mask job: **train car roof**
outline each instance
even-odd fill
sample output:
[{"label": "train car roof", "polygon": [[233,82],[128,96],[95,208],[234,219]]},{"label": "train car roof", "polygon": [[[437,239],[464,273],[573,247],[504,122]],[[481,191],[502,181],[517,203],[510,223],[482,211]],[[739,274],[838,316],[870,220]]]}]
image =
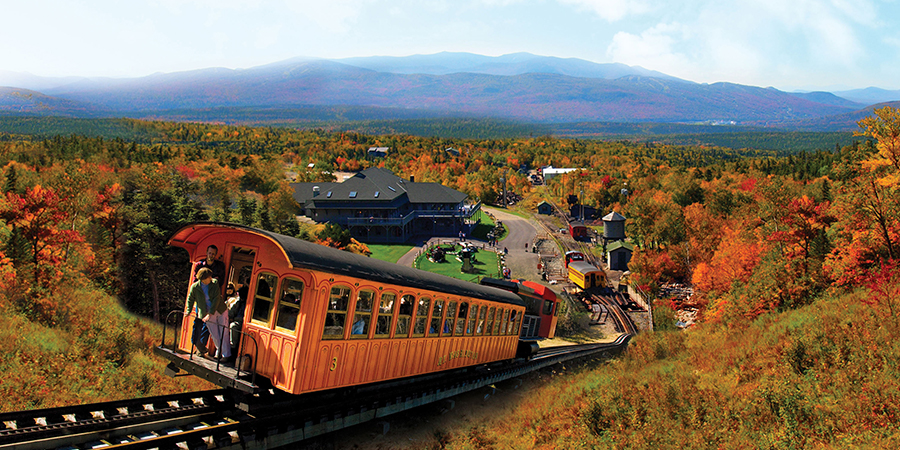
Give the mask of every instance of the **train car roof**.
[{"label": "train car roof", "polygon": [[586,262],[580,261],[574,261],[569,263],[568,267],[577,271],[583,274],[586,273],[598,271],[602,271],[599,268]]},{"label": "train car roof", "polygon": [[281,248],[290,266],[299,269],[315,270],[401,286],[424,289],[455,295],[471,297],[522,306],[524,302],[515,294],[501,289],[490,287],[363,256],[283,235],[238,224],[215,222],[197,222],[185,226],[173,233],[167,243],[191,250],[207,235],[224,230],[242,232],[267,238]]},{"label": "train car roof", "polygon": [[554,291],[548,287],[538,283],[526,280],[521,281],[522,285],[527,286],[533,289],[537,295],[545,299],[550,300],[557,301],[557,297]]}]

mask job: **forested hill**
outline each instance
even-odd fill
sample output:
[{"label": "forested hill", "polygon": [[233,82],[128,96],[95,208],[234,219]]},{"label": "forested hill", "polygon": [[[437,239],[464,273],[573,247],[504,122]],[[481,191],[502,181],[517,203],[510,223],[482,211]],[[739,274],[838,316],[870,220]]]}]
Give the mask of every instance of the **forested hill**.
[{"label": "forested hill", "polygon": [[[327,111],[312,109],[275,110],[263,112],[249,112],[244,109],[221,108],[208,113],[194,111],[179,113],[179,121],[211,123],[214,117],[229,123],[253,122],[257,126],[337,132],[349,132],[367,135],[407,135],[445,139],[505,139],[547,136],[615,141],[624,140],[639,143],[691,146],[720,147],[743,151],[763,150],[786,155],[803,151],[812,152],[846,146],[861,139],[850,132],[806,132],[720,125],[597,123],[532,124],[492,119],[418,118],[387,120],[358,118],[346,109],[333,109]],[[37,138],[76,135],[150,143],[166,141],[166,137],[147,122],[128,119],[83,119],[60,117],[0,115],[0,134],[0,139],[9,139],[15,135]],[[358,117],[364,117],[374,111],[370,109]]]},{"label": "forested hill", "polygon": [[[161,335],[155,321],[182,305],[189,269],[186,252],[165,245],[170,232],[188,222],[202,220],[230,221],[325,243],[343,244],[299,223],[290,181],[333,181],[335,171],[356,171],[371,166],[384,167],[403,177],[442,184],[466,193],[472,201],[495,202],[503,186],[525,198],[519,205],[527,215],[542,199],[566,206],[571,195],[584,189],[583,203],[602,211],[616,211],[627,218],[626,233],[635,247],[629,281],[655,297],[665,282],[691,283],[696,290],[691,307],[699,308],[707,342],[701,348],[735,348],[727,341],[769,326],[777,315],[819,304],[823,296],[852,294],[866,284],[865,306],[881,319],[861,322],[849,316],[830,320],[827,330],[844,329],[879,367],[850,373],[844,367],[862,368],[832,335],[812,334],[791,346],[768,342],[765,353],[754,348],[722,353],[724,369],[695,364],[671,365],[658,369],[690,384],[697,370],[729,376],[727,383],[703,385],[704,402],[717,417],[720,400],[758,392],[770,402],[760,409],[758,398],[723,417],[738,418],[747,411],[770,411],[772,421],[760,424],[809,423],[809,417],[832,417],[825,413],[855,406],[859,399],[822,397],[819,392],[763,381],[773,357],[792,366],[795,382],[814,383],[816,374],[825,374],[833,385],[871,386],[884,393],[886,375],[896,381],[895,349],[876,359],[870,347],[897,341],[900,288],[900,195],[897,134],[899,111],[885,107],[863,121],[858,142],[781,157],[774,151],[560,138],[550,136],[464,139],[188,123],[126,121],[105,123],[123,137],[0,135],[0,319],[4,324],[0,341],[0,409],[10,410],[156,394],[169,390],[197,388],[161,377],[164,365],[147,350]],[[878,404],[861,402],[881,427],[897,434],[897,403],[872,394]],[[646,355],[684,354],[677,338],[659,338],[634,348],[639,361],[656,360]],[[532,186],[526,171],[548,165],[585,169],[553,178],[544,186]],[[828,445],[858,428],[839,420],[807,433]],[[670,299],[655,298],[660,329],[672,326]],[[614,418],[625,437],[647,425]],[[368,147],[389,146],[388,157],[369,159]],[[641,379],[637,391],[678,402],[678,392],[640,391]],[[597,411],[597,434],[613,426]],[[867,323],[880,323],[877,333],[867,334]],[[646,386],[658,386],[655,375],[647,378]],[[790,322],[784,328],[806,327],[806,323]]]}]

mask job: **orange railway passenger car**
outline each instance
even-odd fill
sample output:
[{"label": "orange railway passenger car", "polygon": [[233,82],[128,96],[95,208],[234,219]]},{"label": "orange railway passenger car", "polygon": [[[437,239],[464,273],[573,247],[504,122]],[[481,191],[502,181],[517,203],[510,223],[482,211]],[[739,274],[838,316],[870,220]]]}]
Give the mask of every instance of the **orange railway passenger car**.
[{"label": "orange railway passenger car", "polygon": [[181,310],[180,332],[172,345],[163,344],[154,350],[170,361],[167,374],[185,370],[220,385],[252,393],[260,389],[255,377],[263,377],[278,389],[295,394],[371,383],[515,358],[519,349],[519,333],[525,309],[523,301],[513,293],[366,257],[258,229],[227,223],[194,223],[175,232],[168,243],[188,250],[193,261],[202,257],[209,245],[216,245],[223,256],[229,282],[249,286],[238,354],[240,370],[193,354],[191,336],[194,314]]}]

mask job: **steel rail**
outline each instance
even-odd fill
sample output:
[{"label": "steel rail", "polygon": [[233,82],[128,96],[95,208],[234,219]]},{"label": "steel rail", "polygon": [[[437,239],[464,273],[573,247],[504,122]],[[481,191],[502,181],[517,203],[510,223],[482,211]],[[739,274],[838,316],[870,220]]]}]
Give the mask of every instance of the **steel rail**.
[{"label": "steel rail", "polygon": [[215,412],[221,404],[228,403],[227,390],[213,390],[73,406],[6,413],[0,414],[0,422],[4,427],[0,432],[0,449],[41,449],[62,447],[75,441],[82,442],[122,434],[115,430],[132,430],[141,428],[143,424],[152,423],[159,424],[180,425],[194,417]]}]

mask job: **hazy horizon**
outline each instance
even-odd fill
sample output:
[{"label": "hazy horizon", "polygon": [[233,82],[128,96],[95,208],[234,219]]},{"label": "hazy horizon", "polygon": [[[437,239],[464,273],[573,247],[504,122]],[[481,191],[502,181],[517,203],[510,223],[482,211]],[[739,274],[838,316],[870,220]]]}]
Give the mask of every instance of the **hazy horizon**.
[{"label": "hazy horizon", "polygon": [[326,59],[464,52],[492,56],[523,52],[539,55],[642,67],[698,83],[727,82],[786,90],[900,89],[900,27],[896,26],[900,3],[863,0],[851,4],[838,1],[785,2],[776,0],[733,2],[697,0],[672,5],[640,0],[473,0],[428,2],[372,0],[336,0],[328,3],[305,0],[138,0],[131,2],[104,0],[75,3],[59,0],[39,0],[9,4],[2,8],[8,21],[0,30],[0,38],[11,44],[0,49],[0,70],[51,78],[68,76],[127,78],[216,67],[233,69],[254,67],[303,56]]}]

